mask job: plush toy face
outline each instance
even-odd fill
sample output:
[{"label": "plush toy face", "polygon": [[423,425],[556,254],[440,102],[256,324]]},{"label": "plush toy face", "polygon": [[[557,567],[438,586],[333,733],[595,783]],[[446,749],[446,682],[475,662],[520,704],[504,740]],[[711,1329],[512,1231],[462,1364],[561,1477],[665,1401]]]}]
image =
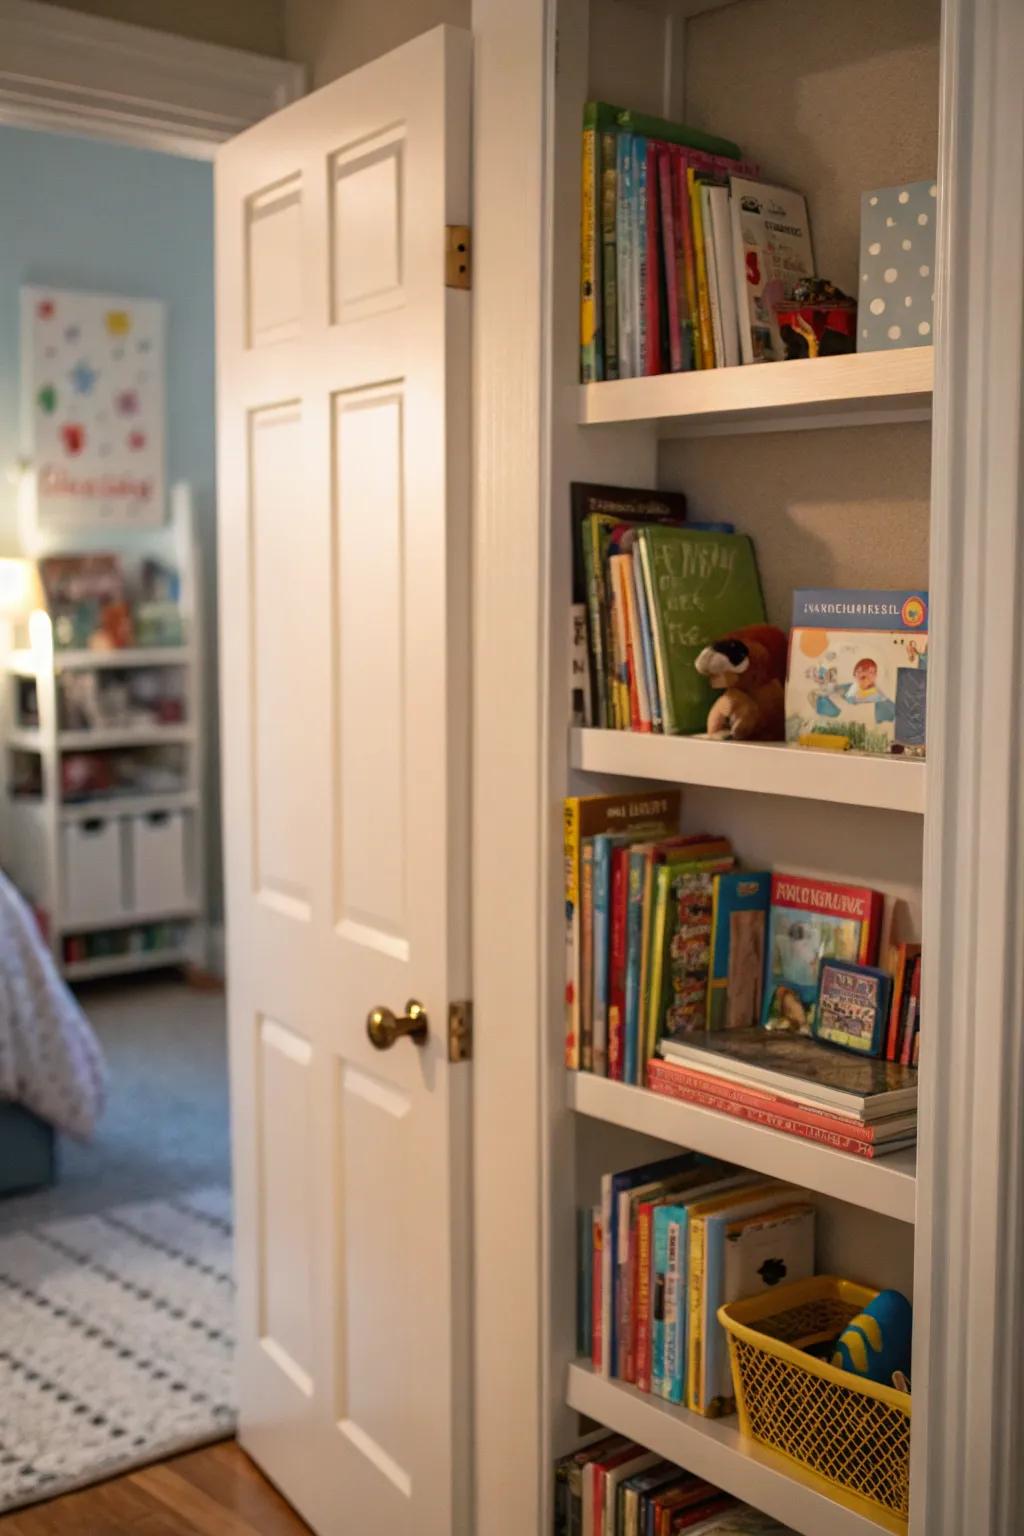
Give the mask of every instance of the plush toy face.
[{"label": "plush toy face", "polygon": [[717,642],[705,648],[697,659],[696,668],[702,675],[706,676],[711,686],[718,689],[743,688],[750,680],[747,676],[751,668],[751,652],[746,643],[736,638],[732,637]]}]

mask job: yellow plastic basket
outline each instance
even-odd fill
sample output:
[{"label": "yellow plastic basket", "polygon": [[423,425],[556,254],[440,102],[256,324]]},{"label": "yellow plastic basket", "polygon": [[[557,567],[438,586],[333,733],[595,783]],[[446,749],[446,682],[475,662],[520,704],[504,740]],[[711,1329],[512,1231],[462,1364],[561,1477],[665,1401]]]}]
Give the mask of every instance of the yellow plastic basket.
[{"label": "yellow plastic basket", "polygon": [[838,1337],[850,1321],[874,1299],[878,1292],[834,1277],[817,1277],[720,1307],[717,1316],[728,1336],[732,1372],[741,1432],[794,1462],[802,1480],[845,1506],[878,1521],[885,1530],[905,1532],[908,1510],[911,1396],[845,1372],[803,1351]]}]

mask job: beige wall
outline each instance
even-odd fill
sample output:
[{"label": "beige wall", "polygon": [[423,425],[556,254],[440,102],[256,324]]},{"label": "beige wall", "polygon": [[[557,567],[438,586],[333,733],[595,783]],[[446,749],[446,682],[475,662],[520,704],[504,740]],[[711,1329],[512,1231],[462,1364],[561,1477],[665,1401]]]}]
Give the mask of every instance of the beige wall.
[{"label": "beige wall", "polygon": [[284,53],[284,18],[285,0],[59,0],[64,8],[105,18],[140,25],[206,42],[243,49],[280,58]]},{"label": "beige wall", "polygon": [[316,88],[385,53],[404,42],[444,22],[470,27],[471,0],[283,0],[286,57],[308,67],[311,88]]}]

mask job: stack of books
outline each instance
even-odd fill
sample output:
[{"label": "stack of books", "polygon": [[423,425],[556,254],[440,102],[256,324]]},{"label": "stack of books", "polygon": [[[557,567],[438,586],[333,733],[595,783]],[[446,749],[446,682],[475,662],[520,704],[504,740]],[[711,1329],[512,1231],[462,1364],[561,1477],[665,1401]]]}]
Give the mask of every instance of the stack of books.
[{"label": "stack of books", "polygon": [[860,1055],[802,1036],[758,1028],[664,1039],[660,1045],[662,1059],[648,1063],[648,1085],[653,1091],[866,1158],[874,1158],[915,1144],[917,1120],[917,1073],[912,1067]]},{"label": "stack of books", "polygon": [[601,1532],[603,1536],[634,1536],[635,1532],[659,1536],[686,1530],[692,1536],[795,1536],[792,1531],[706,1482],[622,1436],[604,1434],[555,1463],[554,1536]]},{"label": "stack of books", "polygon": [[584,108],[582,160],[581,375],[583,383],[782,359],[786,353],[775,309],[793,285],[815,274],[806,203],[801,193],[759,182],[757,165],[741,158],[738,145],[687,126],[595,101]]},{"label": "stack of books", "polygon": [[815,1211],[799,1189],[687,1152],[639,1167],[602,1176],[600,1205],[579,1211],[578,1288],[578,1349],[602,1374],[710,1418],[735,1410],[727,1337],[716,1316],[721,1305],[757,1294],[780,1283],[807,1279],[814,1274]]}]

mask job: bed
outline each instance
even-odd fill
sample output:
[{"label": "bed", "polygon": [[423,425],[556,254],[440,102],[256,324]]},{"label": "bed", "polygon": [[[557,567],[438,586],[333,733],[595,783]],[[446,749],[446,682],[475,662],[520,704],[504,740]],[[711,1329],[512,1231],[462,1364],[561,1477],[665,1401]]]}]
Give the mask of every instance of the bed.
[{"label": "bed", "polygon": [[106,1071],[99,1043],[86,1017],[59,974],[50,953],[39,934],[33,914],[10,881],[0,873],[0,1196],[52,1182],[56,1174],[56,1132],[89,1139],[102,1111],[106,1088]]}]

